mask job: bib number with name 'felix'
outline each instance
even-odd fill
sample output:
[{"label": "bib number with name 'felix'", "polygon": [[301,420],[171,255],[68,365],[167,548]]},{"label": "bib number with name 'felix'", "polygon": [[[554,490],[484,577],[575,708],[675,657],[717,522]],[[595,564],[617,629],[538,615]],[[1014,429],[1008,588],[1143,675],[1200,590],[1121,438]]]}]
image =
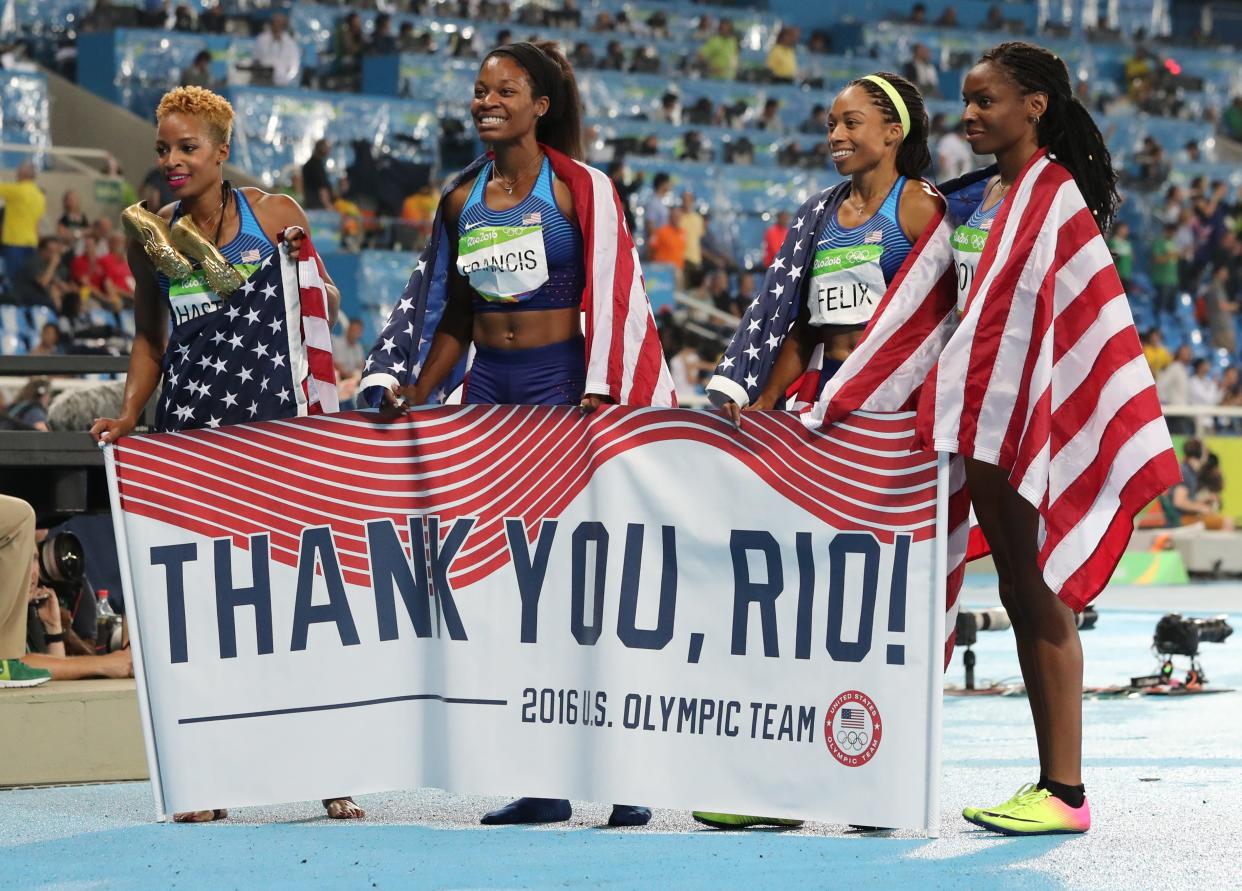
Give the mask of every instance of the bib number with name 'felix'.
[{"label": "bib number with name 'felix'", "polygon": [[871,244],[848,247],[820,249],[815,254],[808,298],[811,325],[859,325],[868,323],[886,291],[886,283],[880,261],[884,251],[884,245]]},{"label": "bib number with name 'felix'", "polygon": [[459,238],[457,268],[460,274],[468,279],[472,288],[487,301],[498,303],[516,303],[526,300],[548,280],[549,272],[541,225],[518,226],[482,226],[464,231]]}]

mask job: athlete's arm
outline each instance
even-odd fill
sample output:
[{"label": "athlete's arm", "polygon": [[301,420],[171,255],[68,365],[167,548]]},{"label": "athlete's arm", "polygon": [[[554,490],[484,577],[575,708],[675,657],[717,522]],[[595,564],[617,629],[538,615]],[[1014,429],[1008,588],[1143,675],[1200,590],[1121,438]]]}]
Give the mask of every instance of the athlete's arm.
[{"label": "athlete's arm", "polygon": [[127,374],[120,417],[96,419],[90,432],[97,441],[113,442],[131,432],[137,425],[143,410],[160,380],[162,361],[167,347],[168,309],[161,297],[153,266],[139,243],[131,237],[128,247],[128,262],[135,279],[134,294],[135,332]]},{"label": "athlete's arm", "polygon": [[806,301],[802,301],[802,308],[796,321],[787,334],[766,383],[758,396],[745,410],[771,410],[791,386],[806,369],[818,340],[818,331],[809,325],[809,312]]},{"label": "athlete's arm", "polygon": [[[289,233],[286,237],[290,258],[295,262],[299,261],[301,242],[310,234],[310,226],[304,211],[296,201],[287,195],[267,193],[255,188],[246,188],[245,193],[262,228],[272,242],[277,243],[279,234],[292,227],[302,231]],[[329,326],[335,325],[340,304],[340,292],[328,273],[321,258],[317,258],[318,269],[325,285]]]},{"label": "athlete's arm", "polygon": [[912,244],[917,242],[932,222],[943,210],[943,201],[922,182],[915,180],[908,180],[904,187],[899,207],[899,222],[905,234]]}]

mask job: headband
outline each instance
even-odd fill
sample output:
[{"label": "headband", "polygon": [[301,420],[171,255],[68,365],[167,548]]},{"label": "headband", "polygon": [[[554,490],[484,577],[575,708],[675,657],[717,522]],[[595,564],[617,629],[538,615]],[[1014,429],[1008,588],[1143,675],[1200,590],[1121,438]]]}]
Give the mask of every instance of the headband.
[{"label": "headband", "polygon": [[910,131],[910,117],[906,104],[894,86],[888,80],[878,75],[872,74],[861,78],[877,84],[888,97],[896,109],[903,131],[902,138],[903,142]]}]

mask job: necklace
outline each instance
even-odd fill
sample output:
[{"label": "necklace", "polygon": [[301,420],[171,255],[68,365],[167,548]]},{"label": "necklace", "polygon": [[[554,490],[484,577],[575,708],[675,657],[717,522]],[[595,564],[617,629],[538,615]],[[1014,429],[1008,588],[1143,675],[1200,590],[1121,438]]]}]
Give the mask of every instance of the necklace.
[{"label": "necklace", "polygon": [[[849,202],[850,206],[854,208],[856,213],[859,217],[863,216],[866,207],[873,201],[876,196],[873,196],[860,203],[855,203],[851,200]],[[850,199],[853,198],[853,191],[851,188]]]},{"label": "necklace", "polygon": [[530,172],[537,165],[542,163],[543,155],[539,154],[534,160],[535,161],[524,170],[520,172],[511,179],[500,174],[496,165],[493,162],[492,171],[492,178],[505,190],[507,194],[511,196],[520,180]]},{"label": "necklace", "polygon": [[214,213],[207,219],[205,228],[210,228],[210,223],[212,219],[219,215],[215,228],[213,243],[218,246],[220,236],[222,229],[224,213],[223,212],[227,204],[228,198],[231,191],[231,185],[226,181],[222,186],[222,196],[220,205]]}]

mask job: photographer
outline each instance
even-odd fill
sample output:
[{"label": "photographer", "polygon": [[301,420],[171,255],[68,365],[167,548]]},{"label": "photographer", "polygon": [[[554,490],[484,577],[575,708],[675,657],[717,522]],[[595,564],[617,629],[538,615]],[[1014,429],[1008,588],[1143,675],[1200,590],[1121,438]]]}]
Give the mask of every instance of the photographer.
[{"label": "photographer", "polygon": [[123,643],[122,648],[104,655],[94,655],[94,647],[77,636],[70,626],[72,617],[62,605],[55,591],[41,583],[38,559],[33,561],[29,579],[28,608],[26,644],[29,651],[24,660],[30,667],[47,671],[54,680],[77,680],[91,678],[125,678],[133,676],[132,656],[127,643]]}]

